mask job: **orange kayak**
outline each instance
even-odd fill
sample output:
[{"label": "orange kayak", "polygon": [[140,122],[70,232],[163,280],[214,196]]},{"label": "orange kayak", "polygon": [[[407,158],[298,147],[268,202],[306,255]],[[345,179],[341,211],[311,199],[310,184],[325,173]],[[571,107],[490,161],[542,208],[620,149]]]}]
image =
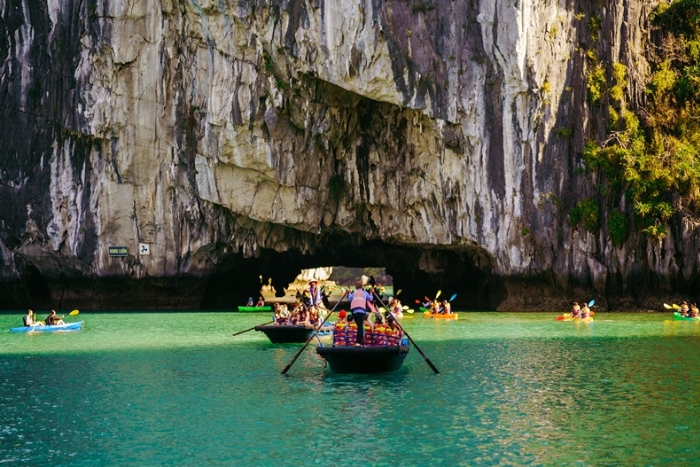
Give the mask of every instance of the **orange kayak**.
[{"label": "orange kayak", "polygon": [[441,319],[448,319],[457,320],[458,318],[458,313],[444,314],[434,314],[428,311],[427,311],[422,315],[426,318]]}]

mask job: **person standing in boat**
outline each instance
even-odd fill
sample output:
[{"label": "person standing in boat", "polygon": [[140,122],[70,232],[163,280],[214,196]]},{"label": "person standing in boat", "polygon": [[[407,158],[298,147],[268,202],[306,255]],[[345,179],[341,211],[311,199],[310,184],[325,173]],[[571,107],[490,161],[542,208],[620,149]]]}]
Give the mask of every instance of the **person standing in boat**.
[{"label": "person standing in boat", "polygon": [[350,301],[350,306],[354,322],[358,325],[356,345],[364,346],[364,324],[368,306],[372,302],[373,298],[371,294],[363,289],[363,284],[362,280],[357,280],[355,285],[356,289],[347,296]]},{"label": "person standing in boat", "polygon": [[319,308],[317,307],[323,306],[323,295],[321,291],[318,286],[318,279],[312,278],[309,283],[308,294],[308,301],[307,306]]}]

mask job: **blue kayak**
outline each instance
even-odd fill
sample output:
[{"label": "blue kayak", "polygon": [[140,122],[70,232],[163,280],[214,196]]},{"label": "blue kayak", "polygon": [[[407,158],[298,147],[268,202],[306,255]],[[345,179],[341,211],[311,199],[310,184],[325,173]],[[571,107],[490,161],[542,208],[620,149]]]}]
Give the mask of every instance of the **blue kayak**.
[{"label": "blue kayak", "polygon": [[80,330],[83,325],[83,321],[79,321],[79,322],[63,324],[61,325],[42,325],[26,326],[11,328],[9,332],[54,332],[69,331]]}]

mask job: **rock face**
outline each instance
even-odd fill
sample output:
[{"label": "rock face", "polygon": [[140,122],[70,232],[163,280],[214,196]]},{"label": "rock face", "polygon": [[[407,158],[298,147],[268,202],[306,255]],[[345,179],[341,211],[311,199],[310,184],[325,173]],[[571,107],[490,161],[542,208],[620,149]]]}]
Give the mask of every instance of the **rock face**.
[{"label": "rock face", "polygon": [[[594,298],[607,308],[652,308],[657,295],[689,294],[698,280],[698,229],[690,220],[678,217],[662,243],[633,232],[623,246],[613,246],[603,229],[593,234],[568,223],[567,211],[598,185],[595,176],[579,171],[584,143],[605,137],[604,109],[591,106],[586,99],[586,53],[593,49],[601,61],[628,63],[635,71],[625,91],[632,106],[644,98],[646,19],[653,5],[637,0],[615,2],[507,0],[285,0],[95,0],[84,2],[49,0],[0,0],[0,149],[0,306],[7,308],[44,305],[97,308],[231,307],[253,293],[260,274],[288,284],[303,268],[325,266],[384,266],[402,288],[421,296],[442,288],[460,292],[461,305],[504,310],[559,309],[571,298]],[[109,256],[109,246],[127,246],[127,256]],[[139,244],[148,244],[150,255],[139,255]],[[590,18],[599,19],[600,29],[592,31]]]}]

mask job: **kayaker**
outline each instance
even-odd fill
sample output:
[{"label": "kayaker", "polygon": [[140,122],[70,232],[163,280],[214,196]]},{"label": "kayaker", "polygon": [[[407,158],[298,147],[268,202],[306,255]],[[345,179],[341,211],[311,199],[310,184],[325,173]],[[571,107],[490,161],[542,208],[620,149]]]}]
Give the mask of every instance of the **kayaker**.
[{"label": "kayaker", "polygon": [[364,345],[364,327],[368,304],[371,304],[373,299],[371,295],[363,289],[363,284],[362,280],[357,280],[355,285],[356,289],[347,296],[350,301],[350,306],[354,322],[357,324],[357,345]]},{"label": "kayaker", "polygon": [[65,316],[58,317],[55,310],[52,309],[50,313],[45,320],[46,325],[58,325],[65,324],[62,319]]},{"label": "kayaker", "polygon": [[579,302],[573,302],[573,305],[571,313],[571,317],[574,318],[579,318],[581,315],[581,309],[579,304],[577,303]]},{"label": "kayaker", "polygon": [[399,346],[401,341],[402,334],[400,329],[396,323],[395,319],[390,313],[386,317],[386,327],[385,331],[387,338],[387,344],[391,346]]},{"label": "kayaker", "polygon": [[689,317],[690,315],[689,311],[689,307],[686,301],[683,301],[680,306],[680,311],[683,316]]},{"label": "kayaker", "polygon": [[334,325],[333,334],[333,346],[346,346],[347,318],[346,320],[347,314],[346,310],[341,310],[338,314],[338,319]]},{"label": "kayaker", "polygon": [[581,311],[581,318],[584,319],[590,318],[590,310],[587,304],[584,303],[583,307]]},{"label": "kayaker", "polygon": [[444,314],[452,314],[451,308],[451,304],[448,300],[444,300],[443,303],[443,310]]},{"label": "kayaker", "polygon": [[43,323],[39,322],[36,321],[36,317],[32,309],[28,309],[27,316],[26,314],[23,318],[24,325],[28,327],[33,326],[39,325],[43,325]]},{"label": "kayaker", "polygon": [[259,297],[259,298],[255,306],[258,307],[263,307],[265,306],[265,302],[263,298],[264,297]]},{"label": "kayaker", "polygon": [[690,308],[690,316],[694,318],[697,318],[699,315],[700,317],[700,310],[698,310],[698,308],[694,303]]},{"label": "kayaker", "polygon": [[252,296],[251,297],[250,296],[246,305],[248,307],[252,307],[254,306],[254,302]]}]

